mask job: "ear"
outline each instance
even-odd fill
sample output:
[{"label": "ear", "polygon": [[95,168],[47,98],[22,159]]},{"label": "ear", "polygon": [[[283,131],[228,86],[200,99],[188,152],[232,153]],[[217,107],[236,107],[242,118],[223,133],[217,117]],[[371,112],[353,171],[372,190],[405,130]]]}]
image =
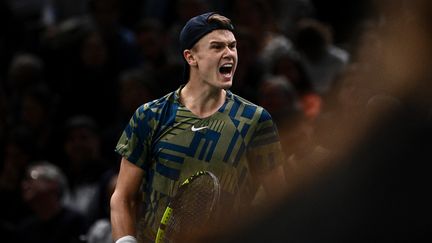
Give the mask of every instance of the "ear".
[{"label": "ear", "polygon": [[183,51],[183,55],[185,59],[191,67],[192,66],[196,66],[197,64],[197,62],[194,55],[191,50],[187,49]]}]

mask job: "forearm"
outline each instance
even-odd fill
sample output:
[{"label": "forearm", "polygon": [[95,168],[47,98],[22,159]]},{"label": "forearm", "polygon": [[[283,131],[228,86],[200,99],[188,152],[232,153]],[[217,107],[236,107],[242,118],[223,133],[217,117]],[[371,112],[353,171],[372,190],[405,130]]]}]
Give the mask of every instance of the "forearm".
[{"label": "forearm", "polygon": [[115,189],[110,201],[111,213],[112,235],[114,240],[116,241],[120,238],[126,236],[136,236],[136,221],[137,215],[136,211],[138,198],[138,193],[144,171],[124,158],[122,158],[120,169]]},{"label": "forearm", "polygon": [[136,236],[136,204],[134,200],[126,199],[120,197],[114,193],[111,199],[111,217],[112,233],[114,241],[122,237],[127,235]]}]

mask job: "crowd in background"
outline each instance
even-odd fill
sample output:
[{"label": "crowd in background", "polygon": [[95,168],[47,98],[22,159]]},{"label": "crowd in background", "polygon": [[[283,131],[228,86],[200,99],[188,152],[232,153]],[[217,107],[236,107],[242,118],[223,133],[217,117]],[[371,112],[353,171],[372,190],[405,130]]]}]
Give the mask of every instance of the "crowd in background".
[{"label": "crowd in background", "polygon": [[[383,108],[399,107],[400,101],[390,93],[362,89],[357,73],[369,70],[369,66],[356,62],[359,57],[356,47],[366,42],[377,52],[381,43],[374,34],[362,35],[363,30],[381,25],[379,18],[366,17],[367,4],[351,3],[358,12],[352,13],[344,1],[270,0],[178,0],[174,1],[160,0],[78,0],[12,1],[2,0],[0,8],[0,152],[0,189],[2,197],[0,208],[0,231],[2,236],[24,238],[23,242],[57,242],[55,238],[70,234],[70,239],[61,242],[92,242],[89,232],[100,219],[109,219],[109,200],[119,163],[119,157],[114,152],[116,141],[136,108],[179,87],[183,69],[183,60],[178,48],[178,37],[181,26],[191,17],[209,11],[217,11],[232,19],[238,44],[239,63],[231,91],[269,110],[278,127],[286,156],[287,177],[304,166],[311,166],[330,153],[339,145],[323,139],[321,135],[330,131],[319,128],[336,115],[333,106],[338,105],[338,122],[368,118],[366,113],[352,111],[363,105],[367,113]],[[30,184],[39,178],[35,173],[66,182],[51,190],[48,186]],[[60,216],[52,211],[58,209],[47,202],[49,193],[53,193],[64,213]],[[345,14],[335,15],[340,8],[339,3],[346,10]],[[34,190],[33,195],[22,196],[30,189]]]}]

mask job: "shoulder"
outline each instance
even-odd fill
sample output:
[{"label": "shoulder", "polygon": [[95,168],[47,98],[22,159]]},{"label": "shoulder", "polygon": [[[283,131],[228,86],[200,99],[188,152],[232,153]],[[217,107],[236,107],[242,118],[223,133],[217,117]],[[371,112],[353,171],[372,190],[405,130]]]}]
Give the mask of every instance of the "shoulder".
[{"label": "shoulder", "polygon": [[172,105],[174,102],[174,92],[172,92],[165,95],[160,98],[150,101],[138,107],[136,111],[135,116],[140,117],[160,114],[164,107]]},{"label": "shoulder", "polygon": [[262,107],[252,102],[247,99],[236,94],[231,91],[227,90],[227,95],[228,99],[235,103],[236,105],[241,106],[248,106],[253,107],[258,109],[262,109]]},{"label": "shoulder", "polygon": [[242,97],[231,92],[229,92],[230,97],[233,101],[235,104],[235,106],[242,110],[242,116],[245,117],[258,119],[259,122],[268,121],[266,120],[271,120],[272,118],[269,112],[264,108]]}]

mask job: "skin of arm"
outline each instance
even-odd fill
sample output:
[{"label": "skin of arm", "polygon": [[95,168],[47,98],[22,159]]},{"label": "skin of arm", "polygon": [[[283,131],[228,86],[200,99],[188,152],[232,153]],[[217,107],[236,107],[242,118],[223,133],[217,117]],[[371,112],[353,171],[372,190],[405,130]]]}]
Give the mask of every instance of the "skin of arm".
[{"label": "skin of arm", "polygon": [[119,173],[115,190],[111,198],[110,202],[112,233],[114,241],[124,236],[129,235],[136,237],[136,213],[137,197],[138,193],[144,173],[144,171],[126,159],[122,157]]}]

